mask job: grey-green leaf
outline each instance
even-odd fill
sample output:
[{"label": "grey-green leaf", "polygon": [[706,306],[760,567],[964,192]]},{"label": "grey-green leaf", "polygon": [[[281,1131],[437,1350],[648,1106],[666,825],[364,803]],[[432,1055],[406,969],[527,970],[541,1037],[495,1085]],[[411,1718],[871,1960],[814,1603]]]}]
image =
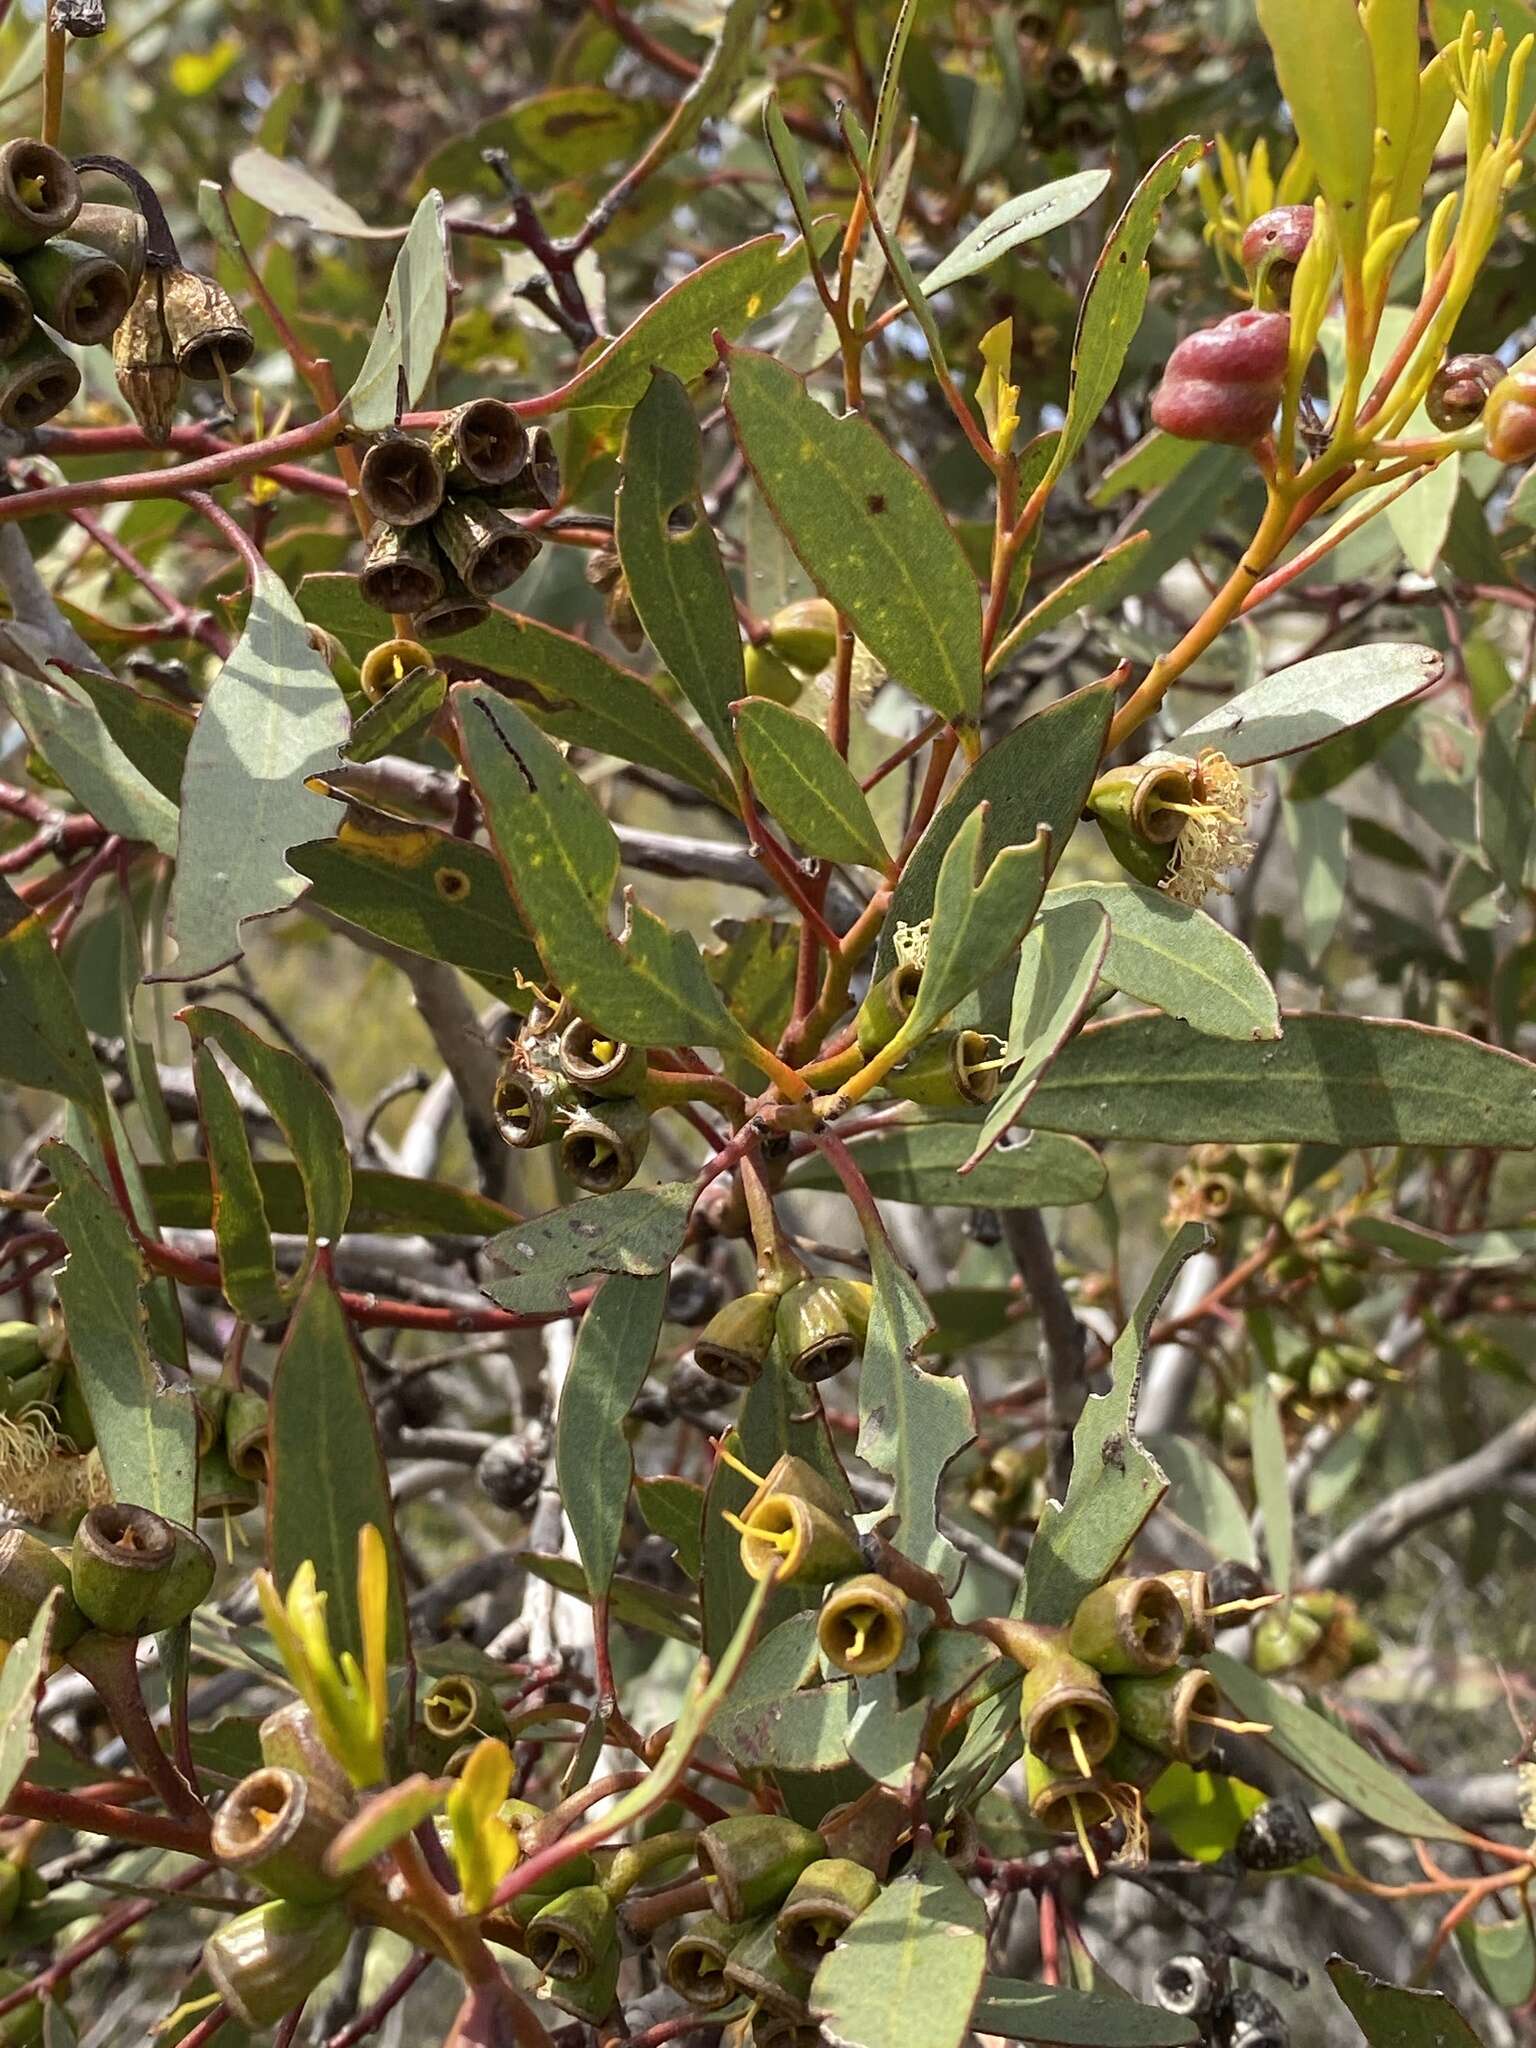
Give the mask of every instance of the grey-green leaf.
[{"label": "grey-green leaf", "polygon": [[1146,1439],[1148,1449],[1162,1467],[1171,1487],[1163,1508],[1198,1536],[1216,1560],[1229,1559],[1251,1564],[1257,1560],[1249,1516],[1234,1486],[1219,1464],[1184,1436],[1160,1435]]},{"label": "grey-green leaf", "polygon": [[14,669],[0,679],[0,694],[38,753],[73,796],[110,832],[152,845],[162,854],[175,855],[177,836],[177,809],[131,762],[114,741],[84,688],[60,672],[52,684],[44,684]]},{"label": "grey-green leaf", "polygon": [[1085,901],[1099,905],[1110,919],[1110,938],[1101,974],[1114,988],[1186,1022],[1202,1034],[1241,1040],[1278,1038],[1281,1030],[1276,992],[1247,948],[1204,910],[1175,901],[1160,891],[1127,880],[1065,884],[1050,892],[1043,915],[1048,920],[1058,908]]},{"label": "grey-green leaf", "polygon": [[985,268],[1013,248],[1040,237],[1078,217],[1101,196],[1111,180],[1109,171],[1101,169],[1076,172],[1001,203],[922,279],[922,291],[928,297]]},{"label": "grey-green leaf", "polygon": [[737,710],[737,736],[741,754],[764,807],[806,853],[830,860],[883,868],[889,859],[866,797],[846,760],[835,750],[821,725],[771,700],[751,696]]},{"label": "grey-green leaf", "polygon": [[398,412],[416,404],[425,389],[448,320],[450,263],[442,195],[435,189],[428,191],[419,204],[395,262],[383,305],[364,362],[344,404],[356,429],[378,433],[394,426]]},{"label": "grey-green leaf", "polygon": [[1536,880],[1536,740],[1536,715],[1526,688],[1512,689],[1493,709],[1485,724],[1478,760],[1476,801],[1478,841],[1488,867],[1506,887],[1520,894]]},{"label": "grey-green leaf", "polygon": [[280,217],[297,220],[319,232],[352,238],[396,239],[401,230],[397,227],[374,227],[301,164],[257,146],[238,152],[230,162],[230,180],[238,191]]},{"label": "grey-green leaf", "polygon": [[1058,1986],[988,1976],[972,2020],[977,2031],[1054,2048],[1182,2048],[1201,2039],[1198,2023],[1127,1999]]},{"label": "grey-green leaf", "polygon": [[1405,643],[1385,643],[1374,646],[1342,649],[1292,665],[1252,686],[1198,720],[1174,742],[1176,750],[1190,755],[1212,746],[1240,766],[1288,755],[1316,745],[1435,685],[1444,677],[1445,657],[1431,647]]},{"label": "grey-green leaf", "polygon": [[623,1423],[650,1367],[660,1330],[668,1280],[663,1270],[646,1278],[617,1274],[605,1280],[583,1318],[559,1404],[555,1448],[559,1489],[593,1598],[605,1596],[616,1564],[633,1475],[633,1460]]},{"label": "grey-green leaf", "polygon": [[489,1280],[485,1290],[500,1306],[521,1312],[559,1314],[569,1308],[571,1293],[586,1275],[609,1273],[643,1277],[665,1273],[682,1245],[697,1190],[693,1182],[681,1181],[654,1188],[629,1188],[575,1202],[527,1221],[490,1240],[485,1250],[506,1275]]},{"label": "grey-green leaf", "polygon": [[[1068,1206],[1097,1199],[1105,1184],[1105,1163],[1089,1146],[1045,1132],[1029,1134],[1027,1140],[998,1146],[961,1178],[961,1170],[974,1151],[978,1127],[973,1123],[924,1122],[885,1129],[851,1141],[850,1150],[874,1193],[881,1199],[925,1205],[982,1206],[1000,1208]],[[785,1185],[792,1189],[833,1189],[841,1184],[820,1154],[811,1154],[791,1167]]]},{"label": "grey-green leaf", "polygon": [[1371,2048],[1485,2048],[1482,2039],[1445,1995],[1435,1991],[1391,1985],[1337,1955],[1327,1965],[1328,1975]]},{"label": "grey-green leaf", "polygon": [[107,1100],[102,1079],[70,983],[55,951],[47,925],[0,876],[0,1009],[6,1024],[0,1039],[0,1076],[22,1086],[58,1095],[80,1106],[103,1132],[107,1125]]},{"label": "grey-green leaf", "polygon": [[63,1592],[56,1587],[48,1592],[26,1636],[11,1645],[0,1669],[0,1804],[6,1803],[37,1754],[38,1743],[35,1731],[35,1716],[49,1668],[52,1627]]},{"label": "grey-green leaf", "polygon": [[958,2048],[968,2035],[986,1966],[987,1940],[984,1906],[943,1859],[930,1849],[911,1870],[886,1886],[868,1909],[856,1919],[817,1969],[810,2000],[826,2039],[842,2048]]}]

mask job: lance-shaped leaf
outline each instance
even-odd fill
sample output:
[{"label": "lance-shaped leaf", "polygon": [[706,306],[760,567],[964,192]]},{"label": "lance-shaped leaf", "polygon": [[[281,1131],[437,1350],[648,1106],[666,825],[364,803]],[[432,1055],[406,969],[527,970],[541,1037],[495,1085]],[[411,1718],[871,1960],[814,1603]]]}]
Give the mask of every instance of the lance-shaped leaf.
[{"label": "lance-shaped leaf", "polygon": [[1334,219],[1341,248],[1356,263],[1365,249],[1377,122],[1375,73],[1370,46],[1355,0],[1309,0],[1301,7],[1293,0],[1258,0],[1258,19],[1274,55],[1276,71],[1301,144],[1307,152]]},{"label": "lance-shaped leaf", "polygon": [[885,868],[888,857],[865,794],[846,760],[836,751],[821,725],[771,700],[752,696],[741,703],[736,712],[738,744],[758,795],[767,811],[806,853],[830,860]]},{"label": "lance-shaped leaf", "polygon": [[1101,977],[1118,990],[1186,1022],[1204,1034],[1241,1040],[1278,1038],[1281,1020],[1274,990],[1248,949],[1204,910],[1175,901],[1160,891],[1127,881],[1068,883],[1052,891],[1046,902],[1044,922],[1060,907],[1086,902],[1097,904],[1109,918],[1109,944]]},{"label": "lance-shaped leaf", "polygon": [[1308,1778],[1370,1820],[1405,1836],[1428,1840],[1465,1841],[1465,1831],[1438,1813],[1412,1786],[1323,1715],[1302,1704],[1239,1661],[1216,1650],[1205,1659],[1215,1681],[1241,1717],[1269,1724],[1268,1745]]},{"label": "lance-shaped leaf", "polygon": [[970,1176],[1002,1136],[1021,1115],[1046,1069],[1079,1023],[1091,997],[1110,943],[1110,922],[1100,905],[1087,900],[1048,907],[1026,936],[1021,948],[1006,1049],[1007,1078],[997,1100],[990,1106],[973,1150],[961,1170]]},{"label": "lance-shaped leaf", "polygon": [[[659,1587],[617,1575],[610,1579],[606,1595],[612,1620],[664,1638],[697,1646],[700,1641],[700,1625],[692,1599]],[[591,1603],[592,1595],[582,1564],[575,1558],[524,1551],[522,1561],[530,1574],[573,1598]]]},{"label": "lance-shaped leaf", "polygon": [[1247,765],[1310,748],[1437,684],[1444,677],[1445,656],[1436,650],[1416,644],[1386,643],[1370,647],[1342,649],[1296,664],[1264,679],[1198,720],[1173,743],[1176,751],[1191,754],[1212,746],[1238,765]]},{"label": "lance-shaped leaf", "polygon": [[1389,1984],[1337,1955],[1326,1966],[1336,1991],[1356,2022],[1370,2048],[1484,2048],[1484,2042],[1454,2004],[1441,1992]]},{"label": "lance-shaped leaf", "polygon": [[331,801],[308,788],[306,778],[334,765],[348,726],[346,704],[286,588],[270,570],[257,575],[243,633],[208,692],[188,747],[171,920],[179,946],[172,979],[202,978],[239,954],[241,921],[285,907],[302,892],[304,881],[285,859],[289,847],[328,834],[337,816]]},{"label": "lance-shaped leaf", "polygon": [[1006,845],[984,864],[983,847],[989,808],[983,802],[964,819],[945,853],[935,888],[925,963],[914,1004],[891,1045],[917,1045],[1014,952],[1033,917],[1043,892],[1050,852],[1050,829],[1042,827],[1027,845]]},{"label": "lance-shaped leaf", "polygon": [[610,822],[559,752],[519,710],[485,687],[462,685],[453,691],[465,759],[511,888],[553,981],[581,1015],[615,1037],[637,1045],[705,1045],[750,1054],[753,1044],[723,1005],[690,934],[672,929],[626,894],[626,930],[616,938],[609,927],[609,910],[620,867],[620,845]]},{"label": "lance-shaped leaf", "polygon": [[285,1300],[243,1113],[229,1082],[210,1047],[194,1048],[193,1063],[199,1117],[209,1168],[212,1210],[222,1290],[230,1306],[242,1320],[258,1323],[280,1319]]},{"label": "lance-shaped leaf", "polygon": [[692,145],[705,124],[727,111],[749,53],[756,24],[764,9],[765,0],[728,0],[710,49],[688,88],[630,176],[634,184]]},{"label": "lance-shaped leaf", "polygon": [[1066,423],[1051,468],[1058,476],[1081,447],[1114,390],[1142,317],[1151,280],[1146,258],[1164,205],[1187,169],[1201,158],[1204,146],[1198,137],[1188,137],[1174,145],[1151,167],[1132,196],[1103,249],[1083,304],[1074,344]]},{"label": "lance-shaped leaf", "polygon": [[647,1277],[613,1276],[605,1280],[582,1319],[569,1370],[561,1392],[555,1438],[556,1470],[560,1493],[593,1598],[605,1596],[616,1563],[633,1477],[633,1460],[624,1424],[651,1364],[661,1326],[667,1288],[666,1272]]},{"label": "lance-shaped leaf", "polygon": [[70,1344],[114,1498],[148,1507],[174,1521],[191,1524],[196,1514],[197,1424],[190,1391],[167,1387],[150,1352],[144,1298],[146,1267],[120,1210],[73,1149],[56,1143],[44,1146],[40,1156],[59,1189],[46,1214],[69,1248],[69,1257],[54,1277]]},{"label": "lance-shaped leaf", "polygon": [[313,175],[304,165],[255,146],[237,153],[230,162],[230,179],[236,190],[280,217],[298,221],[318,232],[352,238],[396,238],[399,227],[373,227],[348,203]]},{"label": "lance-shaped leaf", "polygon": [[1536,1065],[1451,1031],[1403,1020],[1286,1013],[1281,1038],[1270,1045],[1209,1038],[1170,1018],[1142,1013],[1085,1028],[1063,1051],[1035,1093],[1031,1113],[1035,1126],[1084,1136],[1174,1143],[1312,1142],[1343,1146],[1390,1145],[1536,1147]]},{"label": "lance-shaped leaf", "polygon": [[0,1076],[17,1085],[60,1096],[79,1105],[102,1131],[107,1125],[107,1102],[102,1080],[68,978],[54,950],[47,926],[0,876],[0,1013],[5,1021],[0,1033]]},{"label": "lance-shaped leaf", "polygon": [[332,1645],[361,1657],[363,1640],[358,1585],[358,1533],[368,1523],[378,1530],[391,1554],[389,1628],[392,1647],[399,1654],[407,1640],[402,1579],[396,1558],[389,1482],[351,1328],[322,1265],[313,1267],[291,1318],[273,1372],[270,1416],[267,1563],[280,1589],[285,1589],[301,1562],[313,1560],[319,1590],[325,1595]]},{"label": "lance-shaped leaf", "polygon": [[991,1976],[986,1978],[972,2021],[977,2031],[1051,2048],[1183,2048],[1200,2040],[1202,2031],[1195,2021],[1118,1996]]},{"label": "lance-shaped leaf", "polygon": [[64,1595],[61,1588],[48,1591],[27,1634],[9,1647],[0,1670],[0,1804],[6,1803],[39,1752],[34,1720],[50,1665],[51,1637],[57,1609]]},{"label": "lance-shaped leaf", "polygon": [[1080,171],[1002,202],[922,279],[922,292],[929,296],[985,268],[1013,248],[1040,237],[1078,217],[1101,196],[1111,180],[1109,171],[1101,169]]},{"label": "lance-shaped leaf", "polygon": [[147,842],[163,854],[175,855],[177,833],[177,808],[137,769],[113,739],[83,686],[63,674],[47,685],[17,670],[0,680],[0,695],[42,759],[73,796],[108,830],[130,840]]},{"label": "lance-shaped leaf", "polygon": [[974,1422],[969,1394],[963,1381],[926,1370],[917,1358],[935,1322],[919,1288],[897,1259],[883,1230],[868,1239],[874,1294],[859,1380],[860,1425],[856,1454],[893,1481],[894,1542],[902,1553],[952,1586],[959,1580],[960,1555],[938,1528],[937,1497],[947,1463],[974,1438]]},{"label": "lance-shaped leaf", "polygon": [[559,1314],[569,1309],[571,1292],[589,1275],[606,1273],[645,1277],[665,1273],[682,1244],[698,1188],[692,1181],[681,1181],[647,1189],[628,1188],[578,1201],[522,1223],[491,1240],[485,1250],[506,1275],[488,1281],[485,1291],[501,1306],[521,1312]]},{"label": "lance-shaped leaf", "polygon": [[645,396],[631,414],[624,445],[623,477],[615,503],[615,537],[631,600],[652,645],[719,745],[729,754],[733,746],[729,706],[744,692],[743,654],[734,600],[703,501],[702,439],[694,409],[680,380],[658,369]]},{"label": "lance-shaped leaf", "polygon": [[400,743],[426,726],[445,700],[448,682],[442,671],[432,666],[422,666],[408,672],[356,720],[342,751],[347,762],[367,763],[398,747]]},{"label": "lance-shaped leaf", "polygon": [[1067,1623],[1086,1594],[1106,1578],[1167,1489],[1167,1478],[1133,1432],[1142,1361],[1152,1323],[1180,1268],[1210,1240],[1203,1224],[1186,1224],[1172,1239],[1111,1353],[1109,1392],[1088,1397],[1074,1433],[1072,1473],[1064,1503],[1047,1502],[1040,1520],[1017,1605],[1029,1620],[1048,1626]]},{"label": "lance-shaped leaf", "polygon": [[1031,642],[1077,612],[1090,607],[1101,614],[1107,612],[1136,573],[1150,543],[1151,535],[1143,530],[1106,549],[1102,554],[1068,577],[1020,618],[993,650],[987,666],[990,675]]},{"label": "lance-shaped leaf", "polygon": [[[386,1234],[481,1238],[505,1229],[518,1219],[513,1211],[477,1193],[439,1181],[363,1168],[353,1172],[348,1229]],[[142,1174],[153,1217],[168,1228],[203,1229],[211,1227],[213,1192],[207,1161],[198,1159],[144,1167]],[[264,1159],[256,1162],[256,1178],[269,1227],[277,1232],[302,1233],[308,1228],[308,1211],[300,1173],[290,1160]]]},{"label": "lance-shaped leaf", "polygon": [[345,402],[354,427],[363,432],[379,432],[394,426],[398,412],[415,404],[425,389],[448,320],[450,261],[441,193],[433,188],[420,201],[394,265],[384,302],[363,364]]},{"label": "lance-shaped leaf", "polygon": [[818,1668],[816,1608],[808,1608],[764,1632],[743,1669],[737,1689],[714,1723],[714,1737],[743,1768],[818,1772],[837,1768],[845,1763],[854,1689],[848,1684],[809,1685]]},{"label": "lance-shaped leaf", "polygon": [[860,638],[886,670],[924,703],[951,722],[973,722],[981,692],[981,613],[976,578],[942,510],[927,486],[861,414],[829,415],[794,372],[755,350],[731,349],[726,403],[739,444],[776,519],[817,587],[849,618]]},{"label": "lance-shaped leaf", "polygon": [[[1032,1133],[1026,1141],[998,1147],[960,1177],[976,1145],[977,1124],[926,1121],[875,1131],[851,1141],[849,1149],[871,1189],[879,1198],[925,1205],[958,1205],[1003,1208],[1064,1206],[1095,1200],[1103,1190],[1106,1176],[1103,1159],[1089,1146],[1048,1133]],[[840,1185],[823,1156],[813,1153],[794,1163],[785,1180],[788,1189],[833,1189]]]},{"label": "lance-shaped leaf", "polygon": [[887,1886],[838,1940],[816,1972],[809,1999],[826,2039],[844,2048],[958,2048],[970,2033],[973,2013],[985,1973],[987,1948],[986,1917],[982,1902],[936,1851],[928,1850],[912,1868]]}]

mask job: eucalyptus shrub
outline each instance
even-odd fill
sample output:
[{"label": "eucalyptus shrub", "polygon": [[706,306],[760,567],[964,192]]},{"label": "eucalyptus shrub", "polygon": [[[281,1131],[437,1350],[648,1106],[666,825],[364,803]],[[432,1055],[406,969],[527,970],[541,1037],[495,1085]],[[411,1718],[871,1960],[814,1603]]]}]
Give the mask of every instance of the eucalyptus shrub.
[{"label": "eucalyptus shrub", "polygon": [[44,22],[0,8],[12,137],[0,150],[0,696],[0,1074],[9,1086],[0,1258],[0,2039],[516,2043],[953,2048],[982,2037],[1115,2048],[1513,2042],[1536,1993],[1527,1755],[1532,1193],[1533,592],[1536,400],[1531,234],[1536,18],[1521,1],[1279,0],[1158,7],[805,4],[141,8],[52,0]]}]

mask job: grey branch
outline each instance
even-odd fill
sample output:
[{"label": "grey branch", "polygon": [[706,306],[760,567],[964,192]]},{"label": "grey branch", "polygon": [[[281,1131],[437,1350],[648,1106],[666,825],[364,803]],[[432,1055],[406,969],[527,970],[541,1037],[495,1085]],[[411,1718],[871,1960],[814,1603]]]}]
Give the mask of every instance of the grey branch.
[{"label": "grey branch", "polygon": [[1049,1488],[1055,1500],[1064,1500],[1072,1469],[1073,1434],[1087,1395],[1086,1332],[1071,1307],[1042,1217],[1036,1208],[1003,1211],[1003,1230],[1039,1320],[1041,1359],[1047,1386],[1046,1420]]}]

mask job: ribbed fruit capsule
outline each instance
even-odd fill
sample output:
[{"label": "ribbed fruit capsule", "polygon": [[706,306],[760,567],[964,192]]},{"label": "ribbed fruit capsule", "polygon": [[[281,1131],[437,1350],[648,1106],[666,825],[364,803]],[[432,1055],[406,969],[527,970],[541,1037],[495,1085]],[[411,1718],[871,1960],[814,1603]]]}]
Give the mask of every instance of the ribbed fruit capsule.
[{"label": "ribbed fruit capsule", "polygon": [[1436,373],[1425,402],[1428,415],[1433,425],[1443,432],[1454,432],[1474,424],[1483,416],[1490,396],[1505,376],[1505,366],[1498,357],[1490,354],[1466,353],[1447,358]]},{"label": "ribbed fruit capsule", "polygon": [[1290,321],[1284,313],[1244,310],[1187,337],[1173,351],[1151,406],[1155,426],[1179,439],[1251,447],[1268,432],[1281,395],[1289,351]]}]

